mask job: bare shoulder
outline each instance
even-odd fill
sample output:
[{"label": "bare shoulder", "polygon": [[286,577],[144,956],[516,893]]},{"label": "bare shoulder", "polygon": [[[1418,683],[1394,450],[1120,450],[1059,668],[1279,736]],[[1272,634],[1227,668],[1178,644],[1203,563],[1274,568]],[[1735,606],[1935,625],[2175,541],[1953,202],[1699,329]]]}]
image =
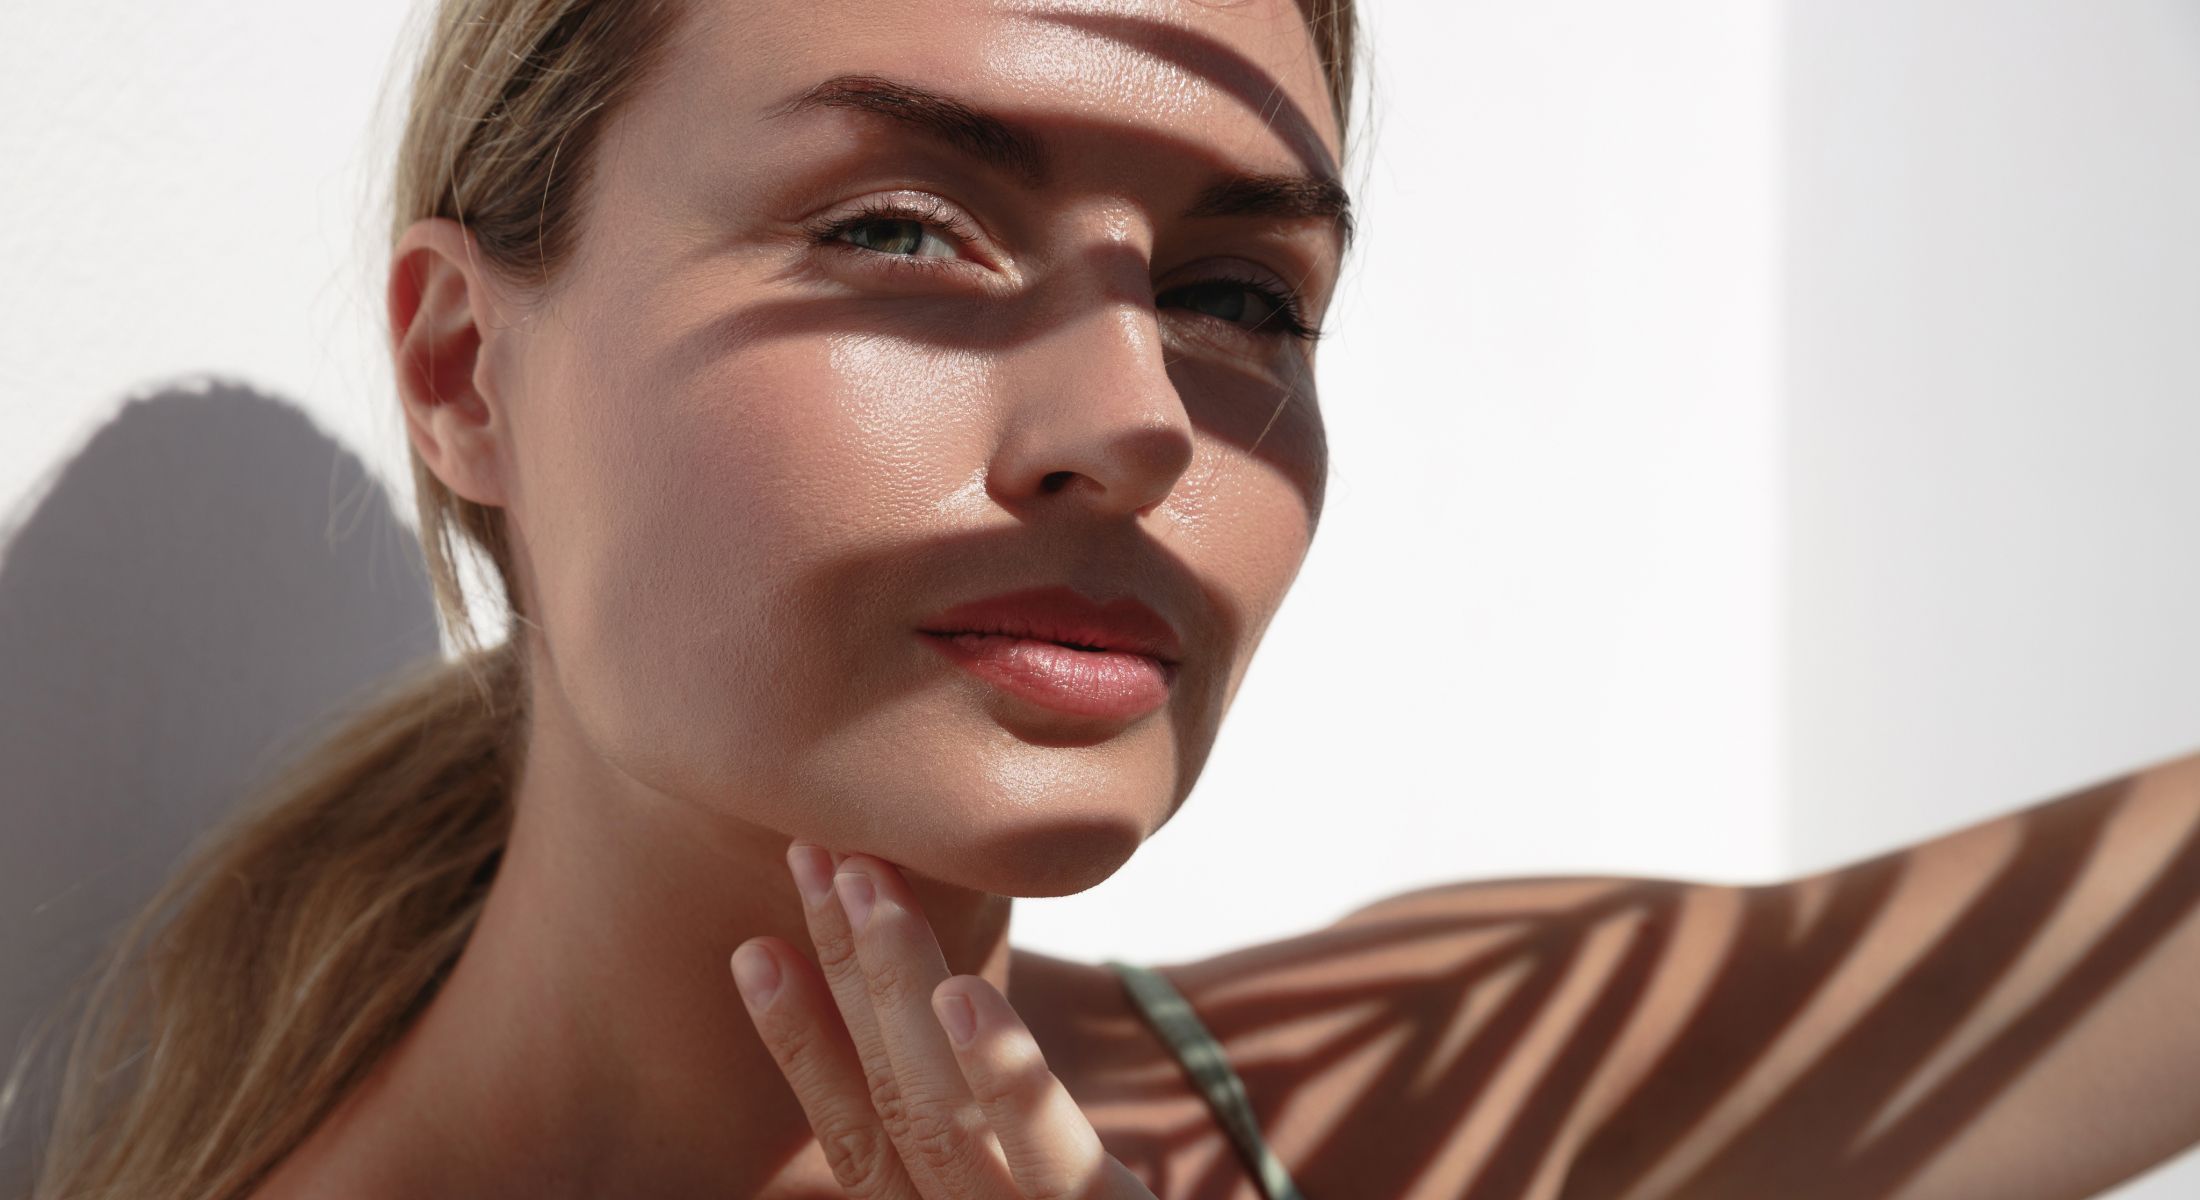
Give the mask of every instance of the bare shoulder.
[{"label": "bare shoulder", "polygon": [[1307,1194],[1531,1200],[1823,1200],[1827,1198],[2067,1200],[2092,1195],[2196,1143],[2200,1098],[2190,1086],[2200,1047],[2189,998],[2200,969],[2200,755],[2101,782],[1883,855],[1805,877],[1752,885],[1609,877],[1496,880],[1414,889],[1357,909],[1318,930],[1166,968],[1242,1076],[1263,1131]]},{"label": "bare shoulder", "polygon": [[1554,1198],[1610,1113],[1638,1084],[1717,955],[1716,928],[1731,925],[1734,889],[1669,881],[1602,877],[1499,880],[1418,889],[1380,900],[1308,933],[1156,968],[1185,995],[1244,1083],[1263,1134],[1307,1195]]}]

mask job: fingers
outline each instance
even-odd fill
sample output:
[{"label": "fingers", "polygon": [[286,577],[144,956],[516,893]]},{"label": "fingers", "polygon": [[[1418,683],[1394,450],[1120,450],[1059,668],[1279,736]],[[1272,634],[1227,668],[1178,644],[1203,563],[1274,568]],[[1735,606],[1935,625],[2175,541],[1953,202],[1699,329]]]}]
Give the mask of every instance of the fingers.
[{"label": "fingers", "polygon": [[902,1167],[901,1157],[868,1099],[862,1063],[845,1030],[837,1022],[819,1019],[833,1011],[834,998],[816,967],[781,939],[763,936],[746,943],[734,955],[734,970],[758,1032],[794,1091],[840,1185],[848,1196],[874,1200],[926,1200]]},{"label": "fingers", "polygon": [[1151,1197],[1144,1185],[1106,1151],[1091,1124],[1061,1081],[1047,1066],[1034,1037],[1004,996],[981,976],[959,974],[942,983],[933,995],[934,1009],[949,1034],[962,1075],[996,1137],[1019,1196]]},{"label": "fingers", "polygon": [[813,935],[835,936],[845,928],[854,943],[854,959],[825,970],[843,1014],[862,1013],[874,1031],[875,1041],[856,1038],[875,1106],[920,1188],[935,1186],[942,1197],[1008,1197],[1011,1176],[931,1005],[934,993],[950,974],[933,932],[904,876],[893,866],[868,854],[846,855],[833,876],[841,906],[837,914],[812,911]]},{"label": "fingers", "polygon": [[[735,972],[756,1025],[804,1107],[844,1191],[862,1200],[1011,1200],[1026,1196],[1076,1196],[1088,1200],[1153,1200],[1152,1193],[1104,1149],[1090,1123],[1045,1063],[1035,1039],[1003,995],[979,975],[950,976],[930,925],[899,869],[870,855],[832,855],[797,841],[788,851],[821,969],[777,937],[752,938],[735,956]],[[759,955],[777,969],[778,987],[767,994],[752,990],[752,970]],[[837,856],[841,869],[828,875],[828,864]]]}]

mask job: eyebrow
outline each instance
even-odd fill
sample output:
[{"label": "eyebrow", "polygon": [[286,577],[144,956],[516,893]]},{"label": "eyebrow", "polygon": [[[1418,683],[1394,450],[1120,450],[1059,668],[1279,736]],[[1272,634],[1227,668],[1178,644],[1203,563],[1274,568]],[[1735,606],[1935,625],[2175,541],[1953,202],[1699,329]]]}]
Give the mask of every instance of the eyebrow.
[{"label": "eyebrow", "polygon": [[1296,174],[1232,174],[1209,185],[1184,215],[1188,217],[1221,216],[1266,216],[1287,219],[1320,218],[1333,222],[1344,245],[1349,246],[1354,231],[1349,196],[1342,184],[1334,179]]},{"label": "eyebrow", "polygon": [[[877,75],[854,73],[833,76],[765,110],[766,120],[823,108],[848,108],[889,118],[926,132],[967,156],[1018,177],[1029,187],[1045,186],[1053,167],[1043,140],[1029,129],[942,93]],[[1207,185],[1184,213],[1185,217],[1265,217],[1289,220],[1320,219],[1332,222],[1343,246],[1349,247],[1354,227],[1348,192],[1336,178],[1309,174],[1227,172]]]}]

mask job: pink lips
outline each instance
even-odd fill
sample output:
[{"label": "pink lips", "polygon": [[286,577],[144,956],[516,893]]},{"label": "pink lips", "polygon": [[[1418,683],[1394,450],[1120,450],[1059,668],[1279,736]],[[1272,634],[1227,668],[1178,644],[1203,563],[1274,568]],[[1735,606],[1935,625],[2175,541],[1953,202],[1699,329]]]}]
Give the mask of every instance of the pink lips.
[{"label": "pink lips", "polygon": [[1155,710],[1167,702],[1182,650],[1176,632],[1162,617],[1130,596],[1101,605],[1066,587],[1045,587],[1005,594],[957,607],[926,622],[920,633],[950,660],[1007,693],[1059,712],[1094,718],[1131,720]]}]

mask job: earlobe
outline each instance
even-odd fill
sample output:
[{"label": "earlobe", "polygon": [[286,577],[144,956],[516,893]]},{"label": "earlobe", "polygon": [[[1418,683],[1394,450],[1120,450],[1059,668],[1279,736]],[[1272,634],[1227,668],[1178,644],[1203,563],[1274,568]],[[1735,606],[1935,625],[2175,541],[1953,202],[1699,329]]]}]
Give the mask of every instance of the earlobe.
[{"label": "earlobe", "polygon": [[501,474],[503,430],[509,429],[487,376],[487,335],[503,325],[492,319],[498,307],[479,268],[481,259],[464,226],[447,218],[428,218],[409,226],[393,249],[386,297],[395,380],[410,440],[426,465],[452,492],[477,503],[502,507],[506,502]]}]

